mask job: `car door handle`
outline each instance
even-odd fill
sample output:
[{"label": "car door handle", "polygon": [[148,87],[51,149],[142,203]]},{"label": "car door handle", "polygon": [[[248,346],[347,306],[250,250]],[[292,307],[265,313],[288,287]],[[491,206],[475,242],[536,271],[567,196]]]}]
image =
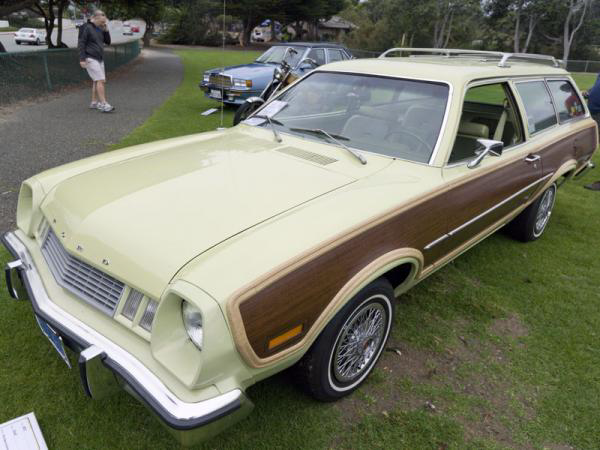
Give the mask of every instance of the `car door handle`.
[{"label": "car door handle", "polygon": [[525,158],[525,162],[531,163],[539,161],[541,158],[541,156],[540,155],[530,154]]}]

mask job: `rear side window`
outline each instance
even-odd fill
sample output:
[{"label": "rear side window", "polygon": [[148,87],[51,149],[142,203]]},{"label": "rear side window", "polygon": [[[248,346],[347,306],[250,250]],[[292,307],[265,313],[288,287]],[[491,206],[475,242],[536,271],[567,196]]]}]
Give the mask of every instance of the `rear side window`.
[{"label": "rear side window", "polygon": [[324,49],[318,49],[314,48],[312,49],[311,49],[308,55],[308,57],[314,59],[316,62],[318,66],[325,64],[325,53]]},{"label": "rear side window", "polygon": [[561,123],[575,118],[585,114],[585,110],[581,100],[572,85],[568,81],[562,80],[550,80],[548,83],[554,102],[556,108],[559,115],[559,119]]},{"label": "rear side window", "polygon": [[543,81],[533,81],[529,82],[521,82],[516,84],[517,90],[524,104],[527,121],[527,125],[530,135],[555,125],[557,122],[555,110],[549,93]]},{"label": "rear side window", "polygon": [[328,49],[329,62],[339,61],[345,59],[345,58],[341,50],[337,49]]}]

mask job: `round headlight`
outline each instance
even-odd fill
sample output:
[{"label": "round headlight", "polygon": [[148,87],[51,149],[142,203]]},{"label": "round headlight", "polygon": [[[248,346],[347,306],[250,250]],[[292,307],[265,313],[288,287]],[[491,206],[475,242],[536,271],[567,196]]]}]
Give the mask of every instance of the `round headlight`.
[{"label": "round headlight", "polygon": [[208,73],[204,73],[203,80],[205,82],[209,82],[210,74]]},{"label": "round headlight", "polygon": [[201,350],[203,345],[203,320],[201,311],[190,303],[183,300],[182,305],[182,316],[185,328],[188,335],[194,344]]}]

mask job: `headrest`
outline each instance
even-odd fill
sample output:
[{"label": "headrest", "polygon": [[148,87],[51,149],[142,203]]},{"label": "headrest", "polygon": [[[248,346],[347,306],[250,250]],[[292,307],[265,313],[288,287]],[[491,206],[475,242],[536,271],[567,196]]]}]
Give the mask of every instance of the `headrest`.
[{"label": "headrest", "polygon": [[460,124],[458,133],[462,135],[473,136],[473,137],[489,139],[489,127],[483,124],[472,122],[461,122]]}]

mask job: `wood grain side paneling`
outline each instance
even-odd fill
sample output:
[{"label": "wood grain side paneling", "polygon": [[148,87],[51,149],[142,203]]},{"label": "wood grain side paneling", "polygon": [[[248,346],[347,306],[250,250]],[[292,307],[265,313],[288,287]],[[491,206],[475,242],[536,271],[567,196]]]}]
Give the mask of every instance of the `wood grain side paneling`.
[{"label": "wood grain side paneling", "polygon": [[[275,351],[267,348],[267,340],[299,324],[303,324],[303,333],[287,344],[291,345],[303,337],[304,333],[311,328],[316,319],[341,288],[361,269],[385,253],[408,246],[419,249],[445,232],[445,220],[439,213],[441,207],[439,198],[427,201],[383,222],[344,242],[330,251],[311,260],[298,269],[280,278],[243,302],[239,306],[249,343],[260,358],[267,357]],[[425,266],[441,255],[431,252],[426,256]]]}]

